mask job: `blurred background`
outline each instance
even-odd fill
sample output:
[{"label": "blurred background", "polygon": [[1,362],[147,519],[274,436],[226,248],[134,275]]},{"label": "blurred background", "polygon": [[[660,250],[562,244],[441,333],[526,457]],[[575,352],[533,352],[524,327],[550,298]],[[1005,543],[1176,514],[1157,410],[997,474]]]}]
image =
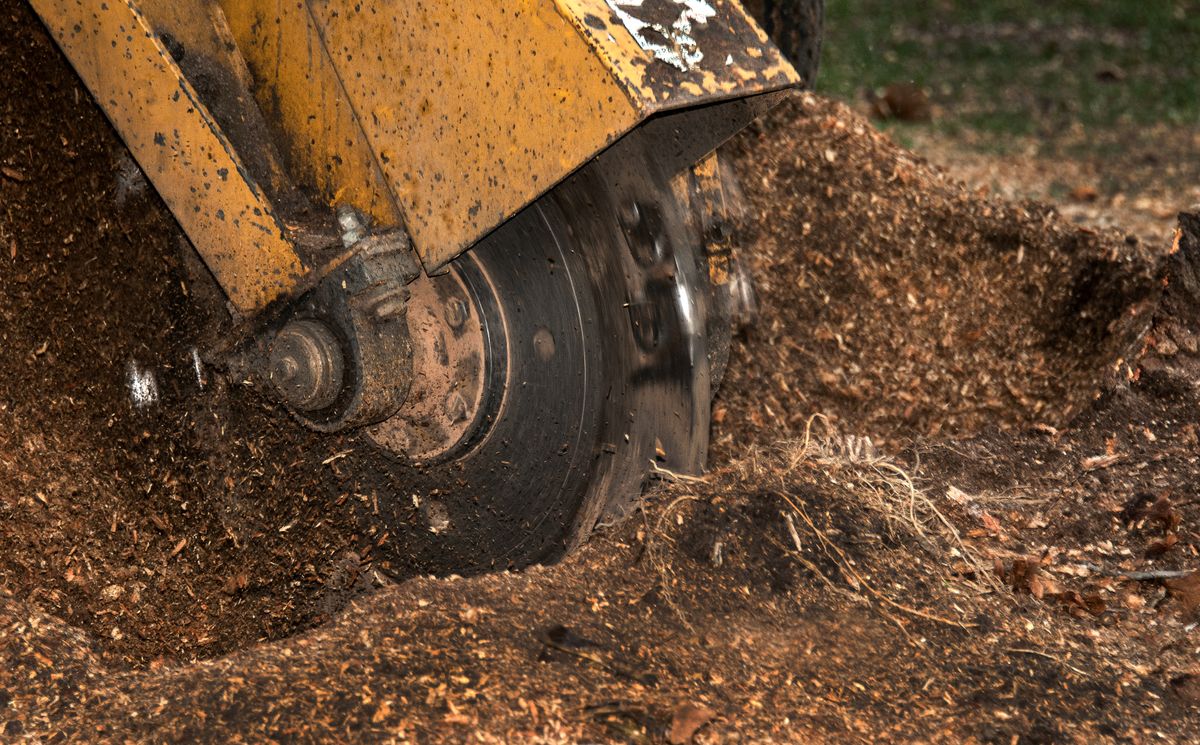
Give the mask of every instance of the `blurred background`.
[{"label": "blurred background", "polygon": [[1085,131],[1163,125],[1196,128],[1200,120],[1200,2],[1193,0],[1001,0],[906,2],[888,0],[828,0],[826,10],[826,44],[818,90],[848,100],[860,99],[863,93],[905,81],[926,89],[936,109],[933,126],[948,134],[970,133],[1002,149],[1012,137],[1033,136],[1055,140],[1076,138]]},{"label": "blurred background", "polygon": [[[1200,0],[998,0],[903,2],[892,0],[826,0],[824,42],[815,91],[848,103],[898,140],[973,184],[1011,198],[1030,197],[1058,202],[1080,222],[1125,226],[1137,233],[1157,236],[1170,231],[1176,209],[1200,201]],[[783,15],[814,4],[810,0],[749,0],[753,10]]]}]

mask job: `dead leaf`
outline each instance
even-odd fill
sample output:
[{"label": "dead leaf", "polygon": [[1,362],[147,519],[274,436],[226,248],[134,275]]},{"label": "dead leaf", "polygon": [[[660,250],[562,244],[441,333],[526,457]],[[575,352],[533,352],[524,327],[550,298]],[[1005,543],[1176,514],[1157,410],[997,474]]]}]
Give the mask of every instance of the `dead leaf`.
[{"label": "dead leaf", "polygon": [[1178,536],[1173,533],[1169,533],[1165,538],[1152,542],[1147,548],[1145,552],[1146,558],[1151,559],[1159,558],[1166,553],[1178,543]]},{"label": "dead leaf", "polygon": [[1063,592],[1062,588],[1058,583],[1042,574],[1038,573],[1030,577],[1028,581],[1028,588],[1031,595],[1040,600],[1046,597],[1055,597],[1060,596]]},{"label": "dead leaf", "polygon": [[932,108],[928,91],[917,85],[907,82],[889,84],[881,91],[871,91],[868,96],[873,114],[879,119],[897,119],[903,121],[930,121],[932,117]]},{"label": "dead leaf", "polygon": [[1192,674],[1185,674],[1170,680],[1171,688],[1174,694],[1185,703],[1194,706],[1200,706],[1200,675]]},{"label": "dead leaf", "polygon": [[683,704],[676,708],[673,715],[669,735],[669,742],[673,745],[686,745],[691,742],[696,732],[711,720],[715,715],[713,711],[702,704],[689,703]]},{"label": "dead leaf", "polygon": [[[1041,568],[1041,561],[1034,557],[1013,558],[1012,564],[1006,568],[999,558],[995,559],[994,565],[1002,580],[1016,592],[1033,592],[1033,582],[1040,572]],[[1044,594],[1045,586],[1044,580],[1038,587]]]},{"label": "dead leaf", "polygon": [[1169,497],[1164,494],[1157,499],[1146,513],[1146,519],[1161,523],[1165,531],[1169,533],[1175,531],[1181,523],[1181,514],[1175,510]]},{"label": "dead leaf", "polygon": [[1185,612],[1189,614],[1196,613],[1200,608],[1200,572],[1194,570],[1192,573],[1177,579],[1165,580],[1163,584],[1171,595],[1179,600]]},{"label": "dead leaf", "polygon": [[1082,594],[1073,590],[1069,590],[1056,596],[1071,608],[1073,615],[1080,616],[1085,612],[1095,616],[1102,615],[1107,609],[1107,603],[1099,593]]},{"label": "dead leaf", "polygon": [[1092,202],[1097,200],[1099,196],[1099,192],[1094,186],[1088,185],[1078,185],[1070,193],[1070,197],[1073,201],[1082,202]]}]

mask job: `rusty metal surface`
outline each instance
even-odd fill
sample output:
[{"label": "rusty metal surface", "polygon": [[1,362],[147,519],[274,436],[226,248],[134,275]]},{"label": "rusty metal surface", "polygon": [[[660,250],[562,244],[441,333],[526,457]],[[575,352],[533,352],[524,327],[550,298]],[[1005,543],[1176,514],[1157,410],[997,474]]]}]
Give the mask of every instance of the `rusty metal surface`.
[{"label": "rusty metal surface", "polygon": [[87,4],[73,0],[31,0],[34,6],[179,222],[239,311],[250,315],[288,292],[305,270],[273,206],[248,173],[233,148],[135,2],[124,0]]},{"label": "rusty metal surface", "polygon": [[[496,303],[485,273],[477,269],[473,272],[483,287],[473,288],[462,273],[462,261],[459,267],[440,276],[420,278],[409,285],[408,329],[413,347],[413,383],[403,407],[397,415],[369,430],[371,438],[384,447],[420,464],[443,461],[466,448],[476,432],[484,429],[496,406],[489,406],[489,399],[500,396],[505,380],[503,324],[499,317],[488,318],[487,307]],[[486,293],[487,298],[476,298],[479,292]]]}]

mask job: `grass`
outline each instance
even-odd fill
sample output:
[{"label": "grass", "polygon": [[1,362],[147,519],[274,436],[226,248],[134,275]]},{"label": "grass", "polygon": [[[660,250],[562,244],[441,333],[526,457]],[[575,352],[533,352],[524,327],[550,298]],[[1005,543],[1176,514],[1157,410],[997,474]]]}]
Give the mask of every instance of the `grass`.
[{"label": "grass", "polygon": [[1132,128],[1158,123],[1200,129],[1200,0],[1000,0],[905,2],[890,0],[827,0],[826,41],[818,90],[848,100],[861,100],[864,91],[907,80],[927,88],[938,110],[934,126],[952,135],[968,130],[997,143],[1018,135],[1047,138],[1105,129]]}]

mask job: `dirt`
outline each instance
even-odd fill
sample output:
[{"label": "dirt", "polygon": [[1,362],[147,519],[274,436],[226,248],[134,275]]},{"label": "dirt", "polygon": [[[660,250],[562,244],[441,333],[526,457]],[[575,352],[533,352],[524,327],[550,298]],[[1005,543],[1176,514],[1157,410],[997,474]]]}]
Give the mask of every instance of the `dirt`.
[{"label": "dirt", "polygon": [[[319,440],[192,358],[210,325],[192,294],[209,290],[185,261],[181,233],[24,2],[4,9],[0,63],[7,71],[3,97],[0,182],[3,316],[0,393],[0,546],[0,583],[7,594],[44,604],[62,617],[106,639],[106,654],[142,665],[162,656],[190,659],[218,654],[256,639],[282,637],[321,618],[328,606],[326,577],[343,571],[340,557],[362,547],[353,530],[336,524],[339,478],[319,461],[338,451],[338,442]],[[140,408],[131,400],[130,377],[135,370],[154,375],[159,401]]]},{"label": "dirt", "polygon": [[[716,409],[712,470],[704,479],[657,486],[638,513],[555,566],[469,577],[428,577],[429,565],[381,567],[371,552],[380,539],[361,518],[379,496],[357,480],[347,441],[310,435],[269,404],[192,359],[220,319],[196,313],[208,284],[180,247],[180,233],[23,3],[4,9],[0,59],[9,82],[0,97],[0,314],[0,737],[41,741],[293,740],[545,742],[790,741],[1098,742],[1200,741],[1195,640],[1200,458],[1196,427],[1200,234],[1173,245],[1072,224],[1044,205],[991,200],[893,143],[848,109],[813,96],[799,99],[734,144],[728,154],[743,182],[749,217],[741,228],[757,283],[761,318],[739,344]],[[139,408],[131,399],[130,369],[155,372],[159,401]]]},{"label": "dirt", "polygon": [[[1095,396],[1136,326],[1123,314],[1154,290],[1154,255],[1164,249],[1122,235],[1069,225],[1044,204],[997,202],[966,191],[959,182],[893,143],[850,112],[810,97],[766,122],[761,135],[744,137],[743,188],[757,211],[747,230],[753,246],[757,285],[767,310],[733,364],[728,402],[747,411],[752,430],[771,437],[794,430],[816,411],[891,445],[909,437],[970,434],[987,425],[1006,428],[1037,423],[1060,425],[1082,410]],[[747,385],[749,380],[770,381],[769,387]]]}]

